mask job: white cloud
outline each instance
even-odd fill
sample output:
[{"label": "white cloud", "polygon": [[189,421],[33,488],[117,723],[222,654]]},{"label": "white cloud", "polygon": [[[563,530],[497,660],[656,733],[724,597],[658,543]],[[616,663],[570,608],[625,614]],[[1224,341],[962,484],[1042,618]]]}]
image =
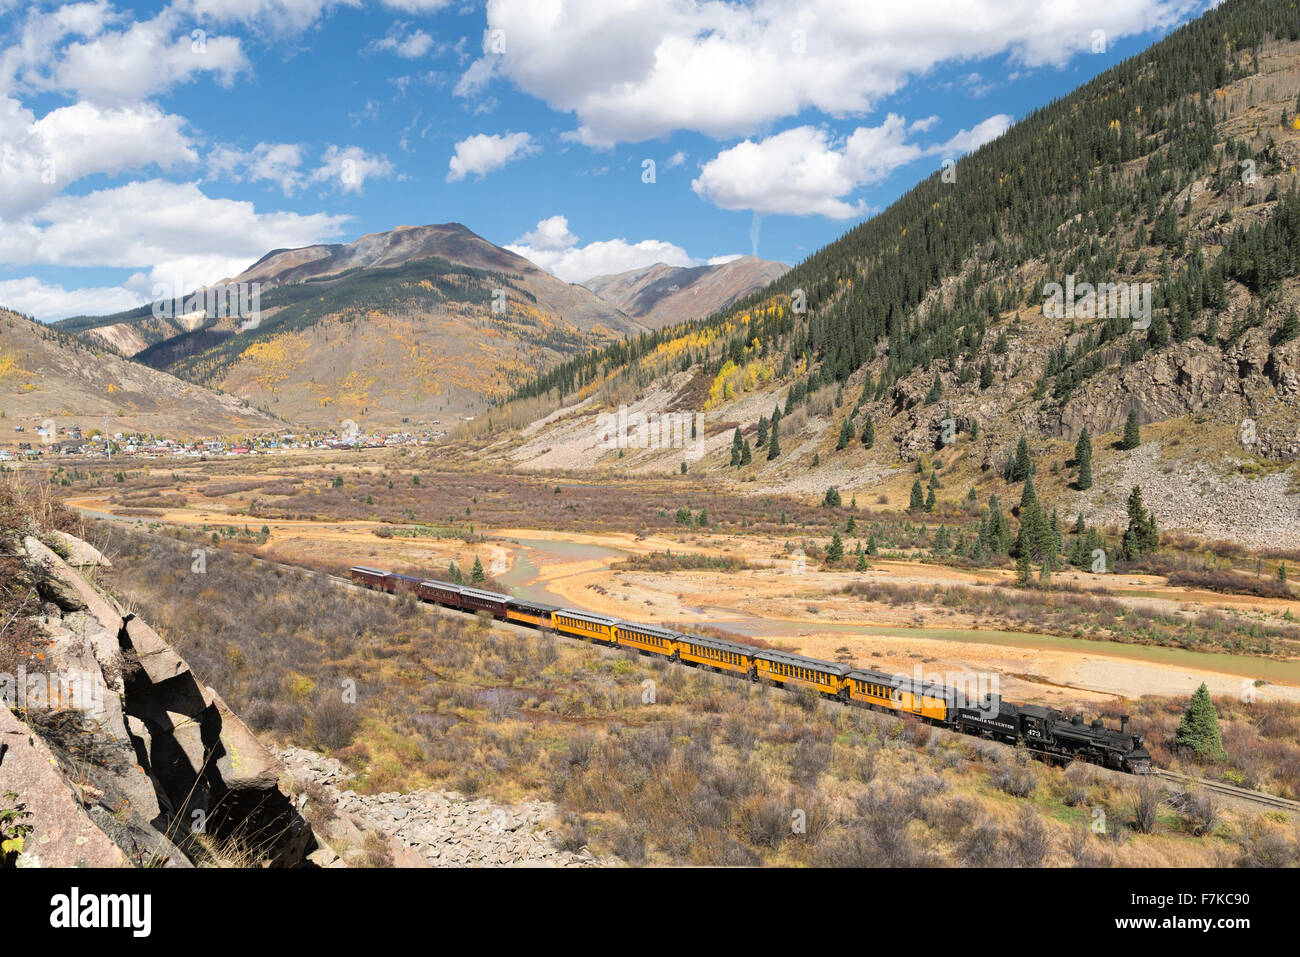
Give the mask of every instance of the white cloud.
[{"label": "white cloud", "polygon": [[208,168],[211,175],[223,176],[238,182],[268,181],[274,184],[287,196],[291,195],[304,185],[305,178],[301,170],[303,159],[303,149],[299,144],[269,143],[261,142],[248,152],[229,148],[219,148],[208,156]]},{"label": "white cloud", "polygon": [[488,0],[488,29],[502,31],[504,50],[475,62],[482,81],[486,62],[525,91],[579,118],[578,138],[592,147],[647,140],[684,128],[721,138],[752,134],[766,124],[812,107],[832,116],[864,114],[906,82],[940,64],[1004,54],[1029,67],[1064,64],[1074,55],[1091,49],[1093,30],[1103,30],[1111,40],[1171,24],[1201,6],[1201,0],[1094,0],[1086,4],[1054,0],[936,0],[923,4],[847,3],[842,0],[757,0],[749,5],[704,0]]},{"label": "white cloud", "polygon": [[8,224],[0,233],[0,264],[10,267],[37,265],[141,270],[131,289],[146,297],[153,282],[173,282],[191,288],[238,274],[272,248],[307,246],[339,236],[347,217],[322,214],[305,215],[283,211],[258,213],[252,203],[207,197],[195,184],[150,180],[76,196],[66,195],[55,198],[34,215]]},{"label": "white cloud", "polygon": [[204,22],[223,23],[238,22],[276,36],[299,34],[312,26],[335,7],[360,7],[362,0],[173,0],[173,8],[186,12]]},{"label": "white cloud", "polygon": [[43,321],[51,321],[76,315],[102,315],[127,310],[148,302],[148,297],[122,287],[87,287],[69,290],[62,286],[48,283],[30,277],[16,280],[0,280],[0,306],[13,309]]},{"label": "white cloud", "polygon": [[561,215],[555,215],[539,222],[535,231],[526,233],[515,242],[535,250],[549,252],[562,251],[575,247],[579,238],[569,230],[567,218]]},{"label": "white cloud", "polygon": [[433,36],[420,29],[409,29],[407,24],[399,22],[391,25],[384,38],[371,42],[370,49],[391,52],[402,58],[414,59],[424,56],[434,45]]},{"label": "white cloud", "polygon": [[82,102],[52,110],[39,120],[16,100],[0,97],[0,203],[0,217],[20,216],[39,208],[69,184],[92,174],[116,175],[128,170],[155,166],[163,169],[197,161],[197,153],[184,131],[185,121],[181,116],[166,114],[150,103],[108,108]]},{"label": "white cloud", "polygon": [[450,5],[453,0],[382,0],[383,6],[409,14],[428,14],[436,12]]},{"label": "white cloud", "polygon": [[678,150],[665,162],[665,169],[672,169],[683,164],[686,159],[686,155],[684,151]]},{"label": "white cloud", "polygon": [[468,174],[475,174],[481,178],[489,172],[501,168],[512,160],[537,152],[539,148],[532,140],[531,135],[525,132],[496,135],[477,134],[455,144],[455,152],[449,162],[449,172],[446,178],[447,182],[462,181]]},{"label": "white cloud", "polygon": [[566,216],[553,216],[539,222],[535,230],[526,234],[505,248],[523,256],[562,280],[573,283],[586,281],[598,276],[622,272],[661,263],[677,266],[700,266],[701,261],[693,258],[682,248],[666,241],[649,239],[633,243],[621,238],[578,246],[578,237],[569,230]]},{"label": "white cloud", "polygon": [[931,153],[954,154],[971,152],[1002,135],[1012,124],[1013,118],[1006,114],[997,114],[986,119],[971,129],[961,131],[940,147],[931,150]]},{"label": "white cloud", "polygon": [[[724,209],[753,211],[759,214],[820,215],[835,219],[849,219],[867,213],[865,201],[852,201],[849,196],[857,189],[882,180],[899,167],[927,155],[968,151],[1003,133],[1012,120],[1004,114],[988,118],[973,129],[962,131],[943,145],[924,147],[908,141],[907,121],[891,113],[879,127],[860,127],[841,142],[835,142],[827,130],[805,124],[756,142],[747,140],[718,154],[704,165],[691,187],[699,196]],[[925,119],[922,130],[934,125]]]},{"label": "white cloud", "polygon": [[25,62],[20,78],[35,89],[70,91],[82,98],[105,104],[128,104],[167,91],[202,74],[211,74],[224,86],[232,84],[236,75],[250,68],[238,38],[203,34],[195,38],[190,22],[183,22],[176,11],[168,7],[152,20],[133,22],[123,30],[101,31],[85,39],[69,42],[56,50],[53,43],[44,46],[41,59]]},{"label": "white cloud", "polygon": [[394,166],[382,155],[371,155],[358,146],[341,147],[331,144],[322,155],[322,165],[311,174],[310,180],[314,182],[332,182],[344,192],[360,192],[366,179],[372,177],[390,178],[394,173]]}]

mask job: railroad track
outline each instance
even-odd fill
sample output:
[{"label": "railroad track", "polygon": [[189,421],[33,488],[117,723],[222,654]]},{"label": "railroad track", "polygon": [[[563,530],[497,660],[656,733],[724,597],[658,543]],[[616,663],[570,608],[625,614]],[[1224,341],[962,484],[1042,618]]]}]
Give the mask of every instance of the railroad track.
[{"label": "railroad track", "polygon": [[1156,768],[1149,772],[1150,776],[1178,783],[1184,786],[1197,786],[1209,792],[1244,801],[1294,813],[1300,813],[1300,802],[1218,781],[1194,777],[1177,772]]}]

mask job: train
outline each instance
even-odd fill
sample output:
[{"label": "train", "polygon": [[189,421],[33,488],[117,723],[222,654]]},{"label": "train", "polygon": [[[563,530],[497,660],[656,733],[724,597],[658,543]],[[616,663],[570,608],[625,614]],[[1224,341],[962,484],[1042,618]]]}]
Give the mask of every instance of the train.
[{"label": "train", "polygon": [[1038,705],[1015,705],[992,693],[971,697],[945,685],[916,676],[892,674],[741,643],[518,598],[489,590],[355,565],[349,571],[352,583],[391,594],[408,593],[423,602],[506,621],[612,647],[621,647],[683,665],[705,668],[745,680],[791,689],[808,689],[843,704],[892,713],[962,733],[1025,747],[1051,761],[1063,763],[1078,760],[1138,775],[1152,771],[1151,758],[1141,735],[1131,732],[1127,715],[1121,717],[1119,728],[1106,727],[1101,718],[1086,722],[1081,714],[1070,716],[1057,709]]}]

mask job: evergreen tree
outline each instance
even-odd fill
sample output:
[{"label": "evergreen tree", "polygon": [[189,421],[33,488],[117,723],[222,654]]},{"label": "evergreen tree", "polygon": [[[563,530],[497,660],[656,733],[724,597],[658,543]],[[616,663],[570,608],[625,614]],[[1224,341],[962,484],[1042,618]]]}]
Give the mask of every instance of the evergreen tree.
[{"label": "evergreen tree", "polygon": [[912,487],[909,503],[909,510],[914,511],[918,511],[924,507],[924,491],[918,478],[914,483]]},{"label": "evergreen tree", "polygon": [[1127,416],[1123,438],[1121,444],[1122,449],[1129,450],[1137,448],[1141,443],[1139,419],[1135,408],[1131,408]]},{"label": "evergreen tree", "polygon": [[862,444],[869,449],[873,447],[875,439],[873,417],[869,413],[866,417],[861,437]]},{"label": "evergreen tree", "polygon": [[473,585],[483,585],[486,581],[485,571],[479,556],[476,556],[472,567],[470,580]]},{"label": "evergreen tree", "polygon": [[771,428],[771,433],[767,456],[768,460],[773,460],[778,457],[781,453],[779,442],[777,424],[774,422]]},{"label": "evergreen tree", "polygon": [[868,569],[870,567],[865,553],[859,548],[856,561],[855,570],[860,572]]},{"label": "evergreen tree", "polygon": [[1011,471],[1011,482],[1018,482],[1027,480],[1033,471],[1033,464],[1026,437],[1022,436],[1017,445]]},{"label": "evergreen tree", "polygon": [[943,394],[943,389],[940,375],[936,372],[933,382],[925,398],[925,405],[931,405],[939,401]]},{"label": "evergreen tree", "polygon": [[992,386],[994,381],[994,374],[990,360],[986,359],[981,367],[980,373],[979,384],[980,390],[986,390]]},{"label": "evergreen tree", "polygon": [[464,579],[462,573],[454,561],[449,564],[448,577],[451,582],[455,584],[464,584]]},{"label": "evergreen tree", "polygon": [[825,494],[822,505],[827,508],[840,508],[842,501],[840,494],[836,488],[830,487]]},{"label": "evergreen tree", "polygon": [[841,450],[847,447],[852,440],[853,436],[853,432],[850,419],[845,419],[842,425],[837,442],[836,449]]},{"label": "evergreen tree", "polygon": [[752,449],[747,438],[743,443],[741,451],[740,464],[742,467],[749,464],[752,460]]},{"label": "evergreen tree", "polygon": [[933,487],[930,487],[926,498],[924,508],[925,506],[926,511],[933,511],[936,503],[935,491]]},{"label": "evergreen tree", "polygon": [[[851,514],[846,524],[845,531],[845,535],[853,535],[857,529],[857,524],[855,519]],[[1283,581],[1284,579],[1284,563],[1283,565]]]},{"label": "evergreen tree", "polygon": [[731,448],[731,457],[730,462],[731,466],[736,467],[740,465],[743,445],[743,440],[739,426],[734,430]]},{"label": "evergreen tree", "polygon": [[838,565],[843,558],[843,545],[841,537],[837,530],[833,535],[832,539],[826,550],[826,555],[828,563],[834,565]]},{"label": "evergreen tree", "polygon": [[1075,458],[1078,465],[1077,487],[1081,490],[1087,490],[1093,485],[1092,472],[1092,447],[1090,435],[1088,430],[1085,426],[1075,447]]},{"label": "evergreen tree", "polygon": [[1176,731],[1175,740],[1176,747],[1190,749],[1199,761],[1218,761],[1226,758],[1218,722],[1217,713],[1209,694],[1207,686],[1203,681],[1192,697]]},{"label": "evergreen tree", "polygon": [[867,545],[867,554],[871,556],[877,556],[879,553],[876,537],[873,532],[870,536]]},{"label": "evergreen tree", "polygon": [[1033,568],[1031,560],[1027,551],[1022,553],[1017,557],[1016,568],[1018,584],[1025,587],[1032,585]]},{"label": "evergreen tree", "polygon": [[768,422],[766,416],[761,416],[758,423],[755,441],[756,446],[761,448],[767,445],[768,441]]},{"label": "evergreen tree", "polygon": [[1144,507],[1140,486],[1134,486],[1128,499],[1127,508],[1129,523],[1122,540],[1121,551],[1126,560],[1132,561],[1154,551],[1158,545],[1158,532],[1154,516]]}]

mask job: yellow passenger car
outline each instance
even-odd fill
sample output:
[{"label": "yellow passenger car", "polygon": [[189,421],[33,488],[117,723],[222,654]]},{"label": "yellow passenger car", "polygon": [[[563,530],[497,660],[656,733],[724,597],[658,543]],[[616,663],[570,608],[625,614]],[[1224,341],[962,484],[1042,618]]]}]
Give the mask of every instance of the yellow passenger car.
[{"label": "yellow passenger car", "polygon": [[506,619],[540,628],[552,626],[552,615],[559,608],[551,605],[514,598],[509,598],[506,605]]},{"label": "yellow passenger car", "polygon": [[830,696],[840,696],[845,689],[845,678],[852,666],[818,660],[771,650],[762,650],[755,654],[756,677],[791,687],[810,687]]},{"label": "yellow passenger car", "polygon": [[751,677],[754,675],[754,654],[759,650],[751,646],[725,640],[685,634],[679,634],[677,641],[678,660],[696,665],[706,666],[722,671],[727,671]]},{"label": "yellow passenger car", "polygon": [[617,618],[567,609],[556,609],[551,616],[552,626],[556,631],[589,640],[594,640],[612,644],[616,642],[616,628],[620,622]]},{"label": "yellow passenger car", "polygon": [[845,676],[850,700],[867,704],[901,713],[908,713],[939,721],[946,719],[948,707],[946,689],[939,685],[922,683],[910,677],[863,670],[853,670]]},{"label": "yellow passenger car", "polygon": [[652,626],[619,621],[616,627],[618,645],[633,648],[641,652],[669,657],[674,655],[677,645],[678,633],[668,630]]}]

